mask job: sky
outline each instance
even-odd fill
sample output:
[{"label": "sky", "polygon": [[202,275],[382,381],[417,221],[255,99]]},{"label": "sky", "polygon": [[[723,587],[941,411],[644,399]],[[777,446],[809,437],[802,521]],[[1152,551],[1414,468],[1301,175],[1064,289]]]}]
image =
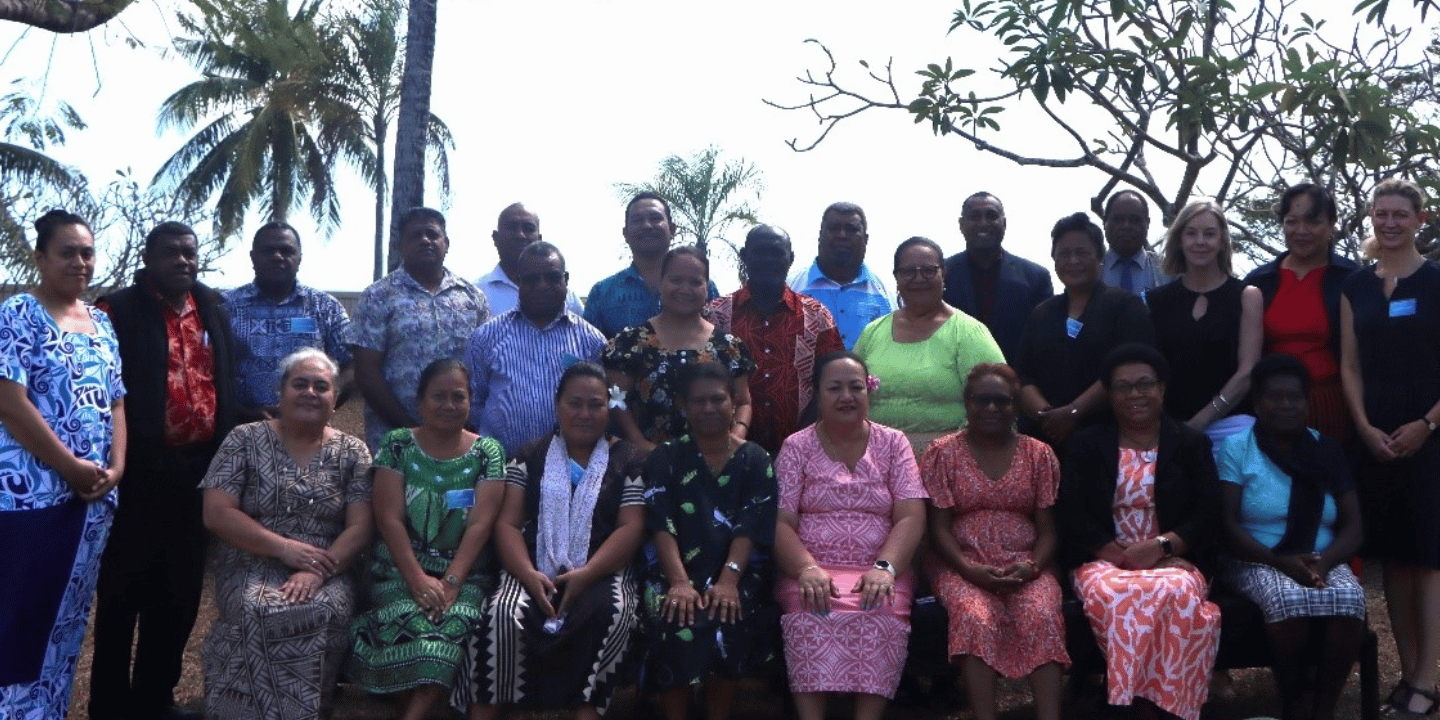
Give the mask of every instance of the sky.
[{"label": "sky", "polygon": [[[572,289],[584,296],[594,282],[624,267],[623,204],[612,184],[647,180],[667,154],[687,155],[714,143],[730,158],[744,157],[763,171],[766,187],[758,203],[760,219],[790,231],[798,265],[813,260],[821,213],[831,201],[855,201],[868,211],[870,266],[888,278],[894,247],[914,234],[930,237],[951,253],[964,249],[956,222],[962,198],[982,189],[1004,200],[1009,220],[1005,249],[1049,267],[1049,229],[1060,217],[1085,209],[1106,178],[1091,169],[1022,168],[949,137],[937,137],[902,111],[874,110],[842,122],[816,150],[797,154],[784,143],[795,137],[807,142],[819,131],[812,114],[774,109],[761,100],[800,103],[811,92],[795,76],[828,66],[811,37],[828,44],[850,84],[865,88],[861,58],[880,69],[891,58],[903,99],[919,87],[914,70],[950,56],[973,67],[993,66],[999,43],[972,33],[946,36],[955,1],[859,2],[854,0],[702,3],[576,0],[535,3],[440,0],[431,110],[451,126],[457,145],[451,156],[453,195],[447,208],[451,270],[473,280],[492,269],[497,259],[490,238],[499,210],[517,200],[539,214],[543,236],[566,253]],[[45,95],[72,103],[91,127],[51,154],[101,179],[124,167],[147,179],[186,138],[179,131],[156,132],[156,112],[163,98],[199,76],[167,46],[181,1],[140,0],[117,20],[81,36],[63,37],[0,24],[0,81],[47,77]],[[373,194],[351,172],[341,170],[342,227],[330,237],[319,236],[303,213],[290,217],[304,237],[300,282],[329,290],[360,290],[372,280]],[[994,142],[1022,146],[1034,154],[1067,150],[1066,138],[1040,121],[1007,111]],[[257,217],[203,281],[223,289],[251,279],[246,247]],[[736,288],[735,270],[718,261],[714,277],[723,292]],[[442,205],[430,186],[426,204]],[[132,49],[124,39],[137,38],[146,46]],[[734,228],[731,239],[742,240],[745,228]]]}]

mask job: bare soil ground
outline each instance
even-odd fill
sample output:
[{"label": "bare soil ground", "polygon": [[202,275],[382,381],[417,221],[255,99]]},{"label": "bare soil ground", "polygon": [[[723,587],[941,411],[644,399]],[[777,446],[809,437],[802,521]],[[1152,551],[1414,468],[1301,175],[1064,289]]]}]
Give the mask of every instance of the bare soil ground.
[{"label": "bare soil ground", "polygon": [[[1205,707],[1201,720],[1239,720],[1280,715],[1279,702],[1269,670],[1238,670],[1232,673],[1235,699],[1226,701],[1213,701]],[[186,650],[182,680],[176,692],[177,703],[189,709],[203,710],[203,680],[200,653],[201,643],[217,614],[211,581],[207,578],[200,614]],[[1380,652],[1379,664],[1382,696],[1400,675],[1381,590],[1378,567],[1369,566],[1364,574],[1371,626],[1379,636]],[[957,681],[955,691],[939,693],[934,697],[893,703],[887,712],[889,720],[968,720],[973,717]],[[783,720],[787,718],[782,689],[760,680],[747,681],[738,697],[734,716],[742,720]],[[379,720],[399,717],[399,709],[390,699],[372,696],[347,685],[341,689],[335,720]],[[92,641],[88,632],[74,685],[68,720],[87,720]],[[1002,681],[1000,698],[1003,720],[1035,717],[1027,684],[1019,681]],[[1067,686],[1065,718],[1096,718],[1110,715],[1097,705],[1093,693],[1075,693]],[[650,705],[636,697],[633,689],[619,692],[607,716],[621,719],[650,713]],[[334,426],[358,436],[363,435],[360,402],[352,402],[335,415]],[[1358,668],[1353,674],[1341,702],[1338,718],[1360,718]],[[519,711],[509,717],[523,716],[523,720],[561,720],[563,714]],[[836,702],[829,707],[829,718],[851,717],[848,704]],[[439,708],[430,715],[435,719],[452,720],[463,717],[447,708]],[[1072,677],[1067,683],[1081,682]]]}]

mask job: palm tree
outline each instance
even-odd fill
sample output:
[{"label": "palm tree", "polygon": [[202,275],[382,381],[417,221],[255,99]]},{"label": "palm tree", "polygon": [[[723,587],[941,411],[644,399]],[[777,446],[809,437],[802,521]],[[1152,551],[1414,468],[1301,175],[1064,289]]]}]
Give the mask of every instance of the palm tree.
[{"label": "palm tree", "polygon": [[173,127],[186,131],[206,122],[157,172],[154,183],[172,189],[185,206],[200,207],[215,197],[214,217],[217,235],[224,239],[237,233],[249,208],[263,202],[268,218],[285,219],[294,206],[307,197],[311,215],[327,233],[340,224],[340,210],[332,173],[338,156],[358,153],[363,143],[351,137],[343,137],[326,125],[355,111],[344,104],[348,95],[335,83],[336,61],[344,55],[339,32],[319,20],[321,0],[303,0],[291,16],[285,0],[193,0],[200,16],[181,15],[179,22],[186,32],[198,37],[176,39],[177,48],[204,76],[175,92],[161,104],[159,123],[162,129]]},{"label": "palm tree", "polygon": [[717,239],[737,251],[738,246],[723,236],[730,224],[737,221],[756,223],[756,208],[742,195],[749,193],[756,202],[765,188],[762,173],[752,164],[742,158],[720,164],[721,149],[712,145],[688,158],[671,155],[661,161],[659,170],[652,180],[642,183],[616,183],[615,187],[624,200],[641,192],[653,192],[664,198],[670,205],[678,234],[693,237],[697,247],[708,257],[710,242]]},{"label": "palm tree", "polygon": [[[62,102],[47,107],[27,90],[21,81],[14,81],[11,91],[0,97],[0,268],[4,268],[11,281],[24,283],[35,280],[30,246],[25,238],[25,222],[35,214],[62,203],[84,213],[88,208],[77,206],[76,201],[87,198],[84,179],[74,170],[47,155],[49,148],[65,144],[67,130],[82,130],[87,126],[72,106]],[[47,202],[52,205],[41,208]]]},{"label": "palm tree", "polygon": [[[426,118],[430,116],[431,77],[433,68],[437,15],[437,0],[410,0],[401,101],[398,110],[392,208],[401,211],[424,204],[424,174],[427,127]],[[398,245],[400,229],[397,225],[399,212],[392,215],[390,242],[390,268],[399,267]]]}]

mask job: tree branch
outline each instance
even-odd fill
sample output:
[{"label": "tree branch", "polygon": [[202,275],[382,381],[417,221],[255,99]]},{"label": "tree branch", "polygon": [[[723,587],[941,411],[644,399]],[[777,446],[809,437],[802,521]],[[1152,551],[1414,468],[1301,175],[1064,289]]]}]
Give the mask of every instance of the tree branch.
[{"label": "tree branch", "polygon": [[134,0],[0,0],[0,20],[16,22],[61,34],[85,32],[109,21],[132,4]]}]

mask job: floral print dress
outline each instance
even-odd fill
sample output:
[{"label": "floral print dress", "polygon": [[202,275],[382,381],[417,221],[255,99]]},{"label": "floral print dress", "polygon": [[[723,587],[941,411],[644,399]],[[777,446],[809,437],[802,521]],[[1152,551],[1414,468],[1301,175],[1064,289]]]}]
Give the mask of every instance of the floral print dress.
[{"label": "floral print dress", "polygon": [[676,401],[679,391],[681,369],[688,364],[718,362],[728,367],[735,377],[750,375],[755,366],[749,350],[741,340],[729,333],[715,332],[699,351],[689,349],[671,350],[661,346],[658,334],[649,321],[639,326],[627,328],[611,339],[603,355],[603,364],[607,370],[623,373],[635,381],[628,402],[637,404],[639,428],[648,440],[658,443],[682,436],[688,431],[687,423],[679,411]]}]

